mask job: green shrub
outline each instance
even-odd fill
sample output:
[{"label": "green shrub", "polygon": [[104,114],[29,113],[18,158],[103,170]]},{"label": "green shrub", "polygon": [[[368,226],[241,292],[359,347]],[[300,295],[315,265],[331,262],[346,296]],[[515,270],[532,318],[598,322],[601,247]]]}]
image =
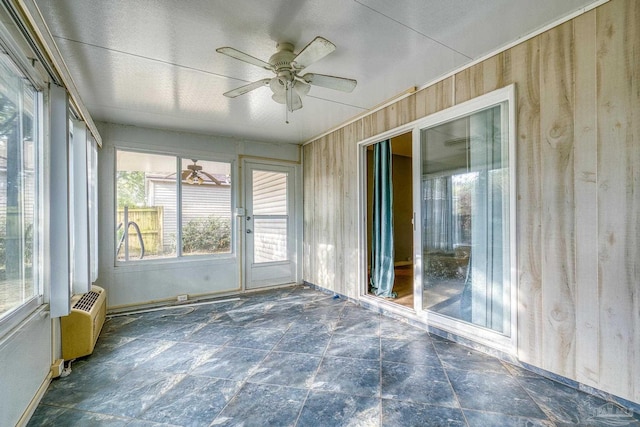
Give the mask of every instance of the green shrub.
[{"label": "green shrub", "polygon": [[209,218],[192,220],[184,226],[182,235],[183,247],[183,253],[211,253],[230,252],[231,246],[231,233],[230,220],[212,216],[207,217]]}]

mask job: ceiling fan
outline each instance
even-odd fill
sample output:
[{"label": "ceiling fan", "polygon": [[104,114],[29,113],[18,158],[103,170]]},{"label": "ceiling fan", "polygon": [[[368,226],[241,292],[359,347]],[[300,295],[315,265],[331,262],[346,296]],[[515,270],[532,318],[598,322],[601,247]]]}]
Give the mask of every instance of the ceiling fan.
[{"label": "ceiling fan", "polygon": [[300,74],[300,72],[313,63],[321,59],[336,49],[335,45],[327,39],[318,36],[299,52],[294,54],[294,45],[285,41],[276,45],[277,52],[272,55],[267,62],[230,47],[223,47],[216,49],[217,52],[262,68],[272,71],[276,76],[272,78],[267,78],[245,85],[224,93],[226,97],[234,98],[264,86],[269,86],[273,93],[272,99],[281,104],[285,104],[287,111],[292,112],[303,107],[301,98],[309,92],[310,85],[314,85],[350,93],[357,85],[357,80],[328,75],[312,73]]},{"label": "ceiling fan", "polygon": [[192,165],[187,165],[187,169],[182,171],[181,175],[181,179],[189,184],[195,184],[199,185],[203,184],[206,180],[201,176],[203,175],[207,178],[213,183],[221,186],[221,181],[217,179],[212,175],[202,170],[202,166],[196,164],[198,159],[192,159],[193,163]]}]

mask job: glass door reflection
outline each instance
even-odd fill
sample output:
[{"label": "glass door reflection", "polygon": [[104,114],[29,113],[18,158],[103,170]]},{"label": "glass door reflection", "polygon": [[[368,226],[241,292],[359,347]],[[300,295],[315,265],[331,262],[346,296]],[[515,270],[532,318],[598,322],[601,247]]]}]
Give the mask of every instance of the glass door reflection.
[{"label": "glass door reflection", "polygon": [[424,263],[423,280],[423,309],[434,313],[494,330],[505,335],[510,334],[509,235],[509,186],[507,133],[502,115],[505,105],[501,104],[473,114],[421,130],[421,226]]}]

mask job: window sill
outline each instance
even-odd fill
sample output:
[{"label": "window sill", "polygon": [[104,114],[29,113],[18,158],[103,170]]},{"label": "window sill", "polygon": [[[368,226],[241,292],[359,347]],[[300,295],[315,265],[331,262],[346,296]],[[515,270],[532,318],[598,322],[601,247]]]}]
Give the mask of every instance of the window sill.
[{"label": "window sill", "polygon": [[213,265],[227,264],[231,261],[235,261],[238,259],[235,253],[214,256],[208,255],[202,255],[186,256],[173,258],[138,260],[133,260],[126,262],[116,262],[114,267],[117,271],[119,269],[126,270],[138,270],[142,271],[160,267],[168,269],[182,268],[186,266]]}]

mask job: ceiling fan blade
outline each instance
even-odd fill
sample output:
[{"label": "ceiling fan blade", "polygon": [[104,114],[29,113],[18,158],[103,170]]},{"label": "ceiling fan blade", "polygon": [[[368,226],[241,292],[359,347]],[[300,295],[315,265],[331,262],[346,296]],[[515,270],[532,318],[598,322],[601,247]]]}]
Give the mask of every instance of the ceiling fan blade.
[{"label": "ceiling fan blade", "polygon": [[213,176],[207,172],[201,171],[201,173],[205,175],[207,177],[214,183],[218,185],[221,185],[221,182]]},{"label": "ceiling fan blade", "polygon": [[302,49],[292,61],[295,65],[296,70],[300,70],[321,59],[336,49],[336,46],[328,40],[322,37],[318,36]]},{"label": "ceiling fan blade", "polygon": [[183,180],[187,179],[187,177],[193,172],[190,170],[183,170],[181,174],[181,179]]},{"label": "ceiling fan blade", "polygon": [[224,93],[223,95],[232,98],[245,94],[253,90],[263,86],[268,86],[271,79],[270,78],[266,78],[243,86],[242,86]]},{"label": "ceiling fan blade", "polygon": [[229,47],[223,47],[216,49],[217,52],[250,64],[255,65],[268,70],[273,70],[273,67],[268,63],[245,53],[233,48]]},{"label": "ceiling fan blade", "polygon": [[310,84],[327,88],[341,91],[346,92],[351,92],[355,88],[357,84],[357,80],[333,76],[320,74],[308,73],[301,77],[304,81]]}]

